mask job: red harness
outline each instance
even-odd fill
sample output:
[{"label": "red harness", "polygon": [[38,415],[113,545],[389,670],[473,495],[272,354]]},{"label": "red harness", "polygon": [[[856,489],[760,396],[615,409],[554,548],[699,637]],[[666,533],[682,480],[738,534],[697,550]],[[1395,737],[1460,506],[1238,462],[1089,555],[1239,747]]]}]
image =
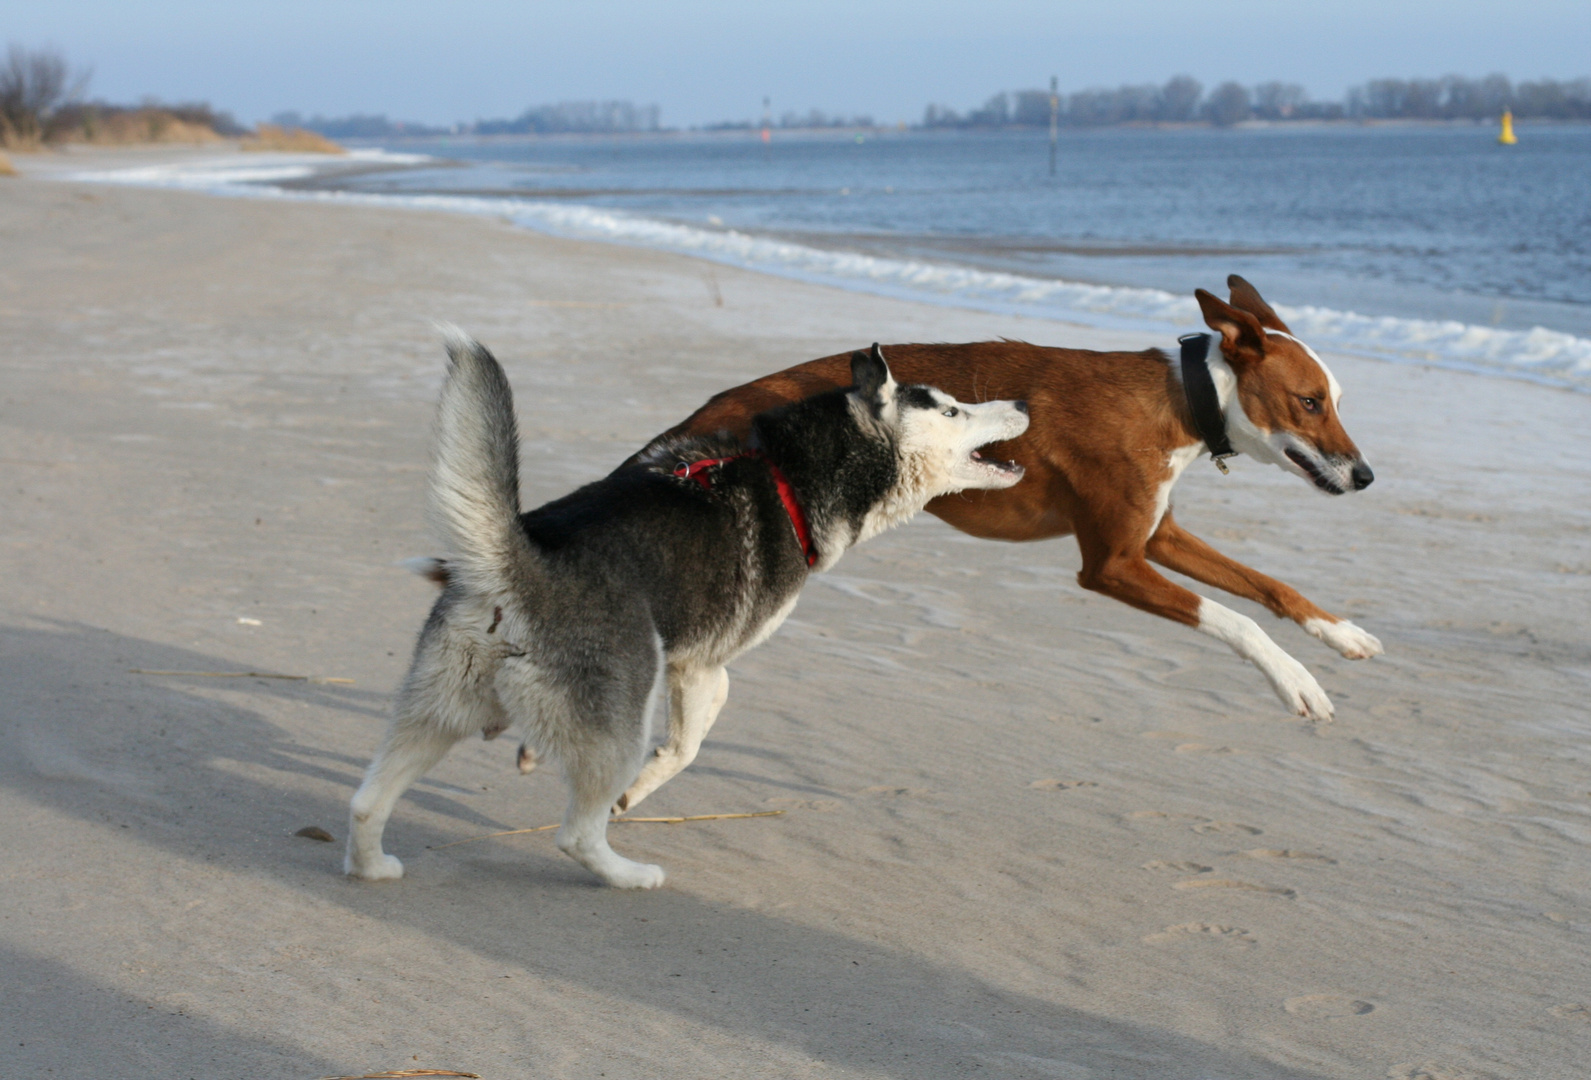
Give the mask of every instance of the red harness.
[{"label": "red harness", "polygon": [[713,481],[707,470],[743,458],[760,458],[767,466],[810,568],[819,556],[811,540],[805,513],[786,476],[776,464],[758,451],[749,451],[737,455],[689,462],[680,462],[672,472],[676,477],[695,480],[705,489],[711,490]]}]

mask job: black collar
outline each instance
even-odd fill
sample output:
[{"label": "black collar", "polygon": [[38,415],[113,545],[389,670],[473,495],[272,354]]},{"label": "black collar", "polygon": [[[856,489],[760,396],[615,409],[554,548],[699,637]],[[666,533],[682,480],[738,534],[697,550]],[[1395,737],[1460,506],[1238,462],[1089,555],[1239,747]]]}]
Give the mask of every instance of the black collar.
[{"label": "black collar", "polygon": [[1228,471],[1223,459],[1237,455],[1228,438],[1226,420],[1207,361],[1211,335],[1203,333],[1191,333],[1178,338],[1181,345],[1181,376],[1187,402],[1196,430],[1210,452],[1212,460],[1224,474]]}]

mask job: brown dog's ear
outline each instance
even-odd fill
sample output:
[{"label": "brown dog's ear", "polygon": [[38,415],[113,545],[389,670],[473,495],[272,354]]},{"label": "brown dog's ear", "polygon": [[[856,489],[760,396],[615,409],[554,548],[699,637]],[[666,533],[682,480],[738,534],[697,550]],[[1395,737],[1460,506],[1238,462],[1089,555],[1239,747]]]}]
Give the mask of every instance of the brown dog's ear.
[{"label": "brown dog's ear", "polygon": [[1239,275],[1233,274],[1227,278],[1232,306],[1255,315],[1262,327],[1292,333],[1276,313],[1260,295],[1256,288]]},{"label": "brown dog's ear", "polygon": [[1265,334],[1260,322],[1253,314],[1230,305],[1203,289],[1196,289],[1195,296],[1203,313],[1207,325],[1222,335],[1222,351],[1228,360],[1236,364],[1256,364],[1263,360],[1265,352]]}]

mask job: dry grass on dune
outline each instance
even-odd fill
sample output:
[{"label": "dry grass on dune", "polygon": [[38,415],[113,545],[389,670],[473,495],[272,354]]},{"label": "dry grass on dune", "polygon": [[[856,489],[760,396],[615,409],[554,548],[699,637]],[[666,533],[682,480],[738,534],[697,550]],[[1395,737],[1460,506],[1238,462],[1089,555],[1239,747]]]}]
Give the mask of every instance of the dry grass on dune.
[{"label": "dry grass on dune", "polygon": [[221,137],[211,126],[179,115],[167,109],[151,107],[132,109],[90,107],[62,111],[51,124],[44,141],[57,144],[67,143],[105,145],[208,143],[220,141]]},{"label": "dry grass on dune", "polygon": [[288,128],[272,124],[260,123],[254,136],[244,139],[241,145],[241,149],[253,151],[275,151],[343,154],[347,152],[344,148],[320,134],[299,128]]},{"label": "dry grass on dune", "polygon": [[161,110],[150,109],[136,111],[109,118],[85,141],[118,144],[149,143],[205,143],[219,141],[220,136],[209,127],[183,120]]}]

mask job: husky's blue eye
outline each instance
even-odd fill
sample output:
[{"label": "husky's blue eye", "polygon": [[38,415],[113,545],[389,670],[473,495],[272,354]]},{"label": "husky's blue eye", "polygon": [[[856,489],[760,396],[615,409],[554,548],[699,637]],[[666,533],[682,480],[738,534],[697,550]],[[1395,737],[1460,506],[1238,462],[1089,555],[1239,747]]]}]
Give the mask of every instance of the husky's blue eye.
[{"label": "husky's blue eye", "polygon": [[946,409],[942,414],[947,417],[954,417],[959,414],[959,410],[954,407]]}]

